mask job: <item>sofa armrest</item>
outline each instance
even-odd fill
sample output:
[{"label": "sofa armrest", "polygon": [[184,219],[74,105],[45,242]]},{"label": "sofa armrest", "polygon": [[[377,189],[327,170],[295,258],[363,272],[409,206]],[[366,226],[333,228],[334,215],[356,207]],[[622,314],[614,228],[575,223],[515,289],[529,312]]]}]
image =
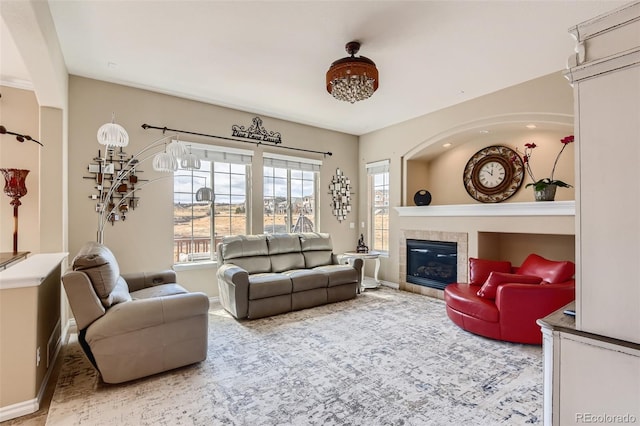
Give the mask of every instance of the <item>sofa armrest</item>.
[{"label": "sofa armrest", "polygon": [[140,299],[118,304],[109,309],[103,317],[92,324],[87,330],[85,337],[86,341],[90,344],[95,341],[139,331],[160,325],[174,322],[200,315],[206,315],[209,308],[209,300],[206,294],[198,292],[181,294],[145,299]]},{"label": "sofa armrest", "polygon": [[248,272],[242,268],[233,264],[225,264],[218,267],[217,278],[219,290],[219,296],[221,305],[237,319],[246,318],[248,314],[249,284]]},{"label": "sofa armrest", "polygon": [[106,311],[95,291],[89,278],[85,273],[77,271],[71,271],[64,274],[62,277],[63,284],[73,313],[78,330],[84,329],[96,320],[104,315]]},{"label": "sofa armrest", "polygon": [[123,274],[121,275],[127,283],[130,292],[131,292],[158,285],[165,284],[172,284],[177,282],[176,272],[172,270],[165,270],[151,273],[142,272],[144,273],[137,273]]},{"label": "sofa armrest", "polygon": [[358,280],[358,285],[362,285],[362,269],[365,261],[361,258],[355,258],[351,256],[342,254],[333,254],[332,258],[333,264],[351,265],[357,272]]}]

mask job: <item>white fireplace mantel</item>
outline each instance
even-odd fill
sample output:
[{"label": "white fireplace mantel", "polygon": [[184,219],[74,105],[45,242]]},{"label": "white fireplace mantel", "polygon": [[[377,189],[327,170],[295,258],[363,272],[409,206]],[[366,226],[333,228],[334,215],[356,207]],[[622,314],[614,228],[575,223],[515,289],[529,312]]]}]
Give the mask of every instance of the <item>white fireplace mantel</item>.
[{"label": "white fireplace mantel", "polygon": [[575,216],[575,201],[535,202],[500,203],[490,204],[470,204],[448,205],[394,207],[400,216],[409,217],[474,217],[485,216],[489,217],[496,216]]}]

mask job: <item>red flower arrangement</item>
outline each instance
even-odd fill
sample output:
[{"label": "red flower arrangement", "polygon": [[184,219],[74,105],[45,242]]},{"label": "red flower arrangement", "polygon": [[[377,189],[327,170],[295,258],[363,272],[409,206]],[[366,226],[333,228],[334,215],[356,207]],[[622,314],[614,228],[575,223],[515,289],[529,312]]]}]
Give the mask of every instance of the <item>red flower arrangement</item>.
[{"label": "red flower arrangement", "polygon": [[531,161],[533,150],[538,146],[532,142],[525,144],[525,148],[522,157],[525,169],[533,182],[526,185],[526,187],[533,186],[536,191],[540,191],[549,185],[555,185],[559,187],[571,187],[573,186],[560,180],[554,180],[554,173],[560,156],[567,146],[569,144],[574,142],[574,135],[570,135],[561,139],[562,147],[555,159],[550,177],[537,180],[535,178],[531,166]]}]

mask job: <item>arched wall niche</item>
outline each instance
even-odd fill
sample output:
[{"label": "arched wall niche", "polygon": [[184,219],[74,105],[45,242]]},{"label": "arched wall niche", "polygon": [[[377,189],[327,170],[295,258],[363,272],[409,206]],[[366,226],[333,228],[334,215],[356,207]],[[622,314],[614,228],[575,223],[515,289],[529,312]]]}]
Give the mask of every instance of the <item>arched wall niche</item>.
[{"label": "arched wall niche", "polygon": [[[477,203],[466,192],[462,183],[462,172],[469,157],[482,148],[493,145],[503,145],[522,150],[525,142],[535,141],[538,147],[532,160],[534,171],[538,167],[541,179],[547,175],[560,146],[558,142],[562,137],[573,133],[573,115],[549,113],[521,113],[487,117],[461,124],[429,137],[402,156],[402,206],[414,206],[413,197],[415,192],[421,189],[426,189],[432,192],[433,199],[432,204],[462,204]],[[567,148],[556,171],[569,182],[575,182],[573,146]],[[523,187],[511,198],[504,202],[532,201],[530,195]],[[559,192],[559,199],[574,200],[574,193],[572,189]],[[443,144],[451,144],[447,148]]]}]

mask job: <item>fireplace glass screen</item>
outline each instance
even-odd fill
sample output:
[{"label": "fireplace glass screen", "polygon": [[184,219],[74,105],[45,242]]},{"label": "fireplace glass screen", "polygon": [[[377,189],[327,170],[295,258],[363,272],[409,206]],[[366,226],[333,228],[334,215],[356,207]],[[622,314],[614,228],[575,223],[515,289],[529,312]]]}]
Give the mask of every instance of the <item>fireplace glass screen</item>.
[{"label": "fireplace glass screen", "polygon": [[457,281],[457,242],[452,242],[417,240],[413,240],[407,239],[407,270],[406,272],[407,282],[438,289],[444,289],[446,285]]}]

